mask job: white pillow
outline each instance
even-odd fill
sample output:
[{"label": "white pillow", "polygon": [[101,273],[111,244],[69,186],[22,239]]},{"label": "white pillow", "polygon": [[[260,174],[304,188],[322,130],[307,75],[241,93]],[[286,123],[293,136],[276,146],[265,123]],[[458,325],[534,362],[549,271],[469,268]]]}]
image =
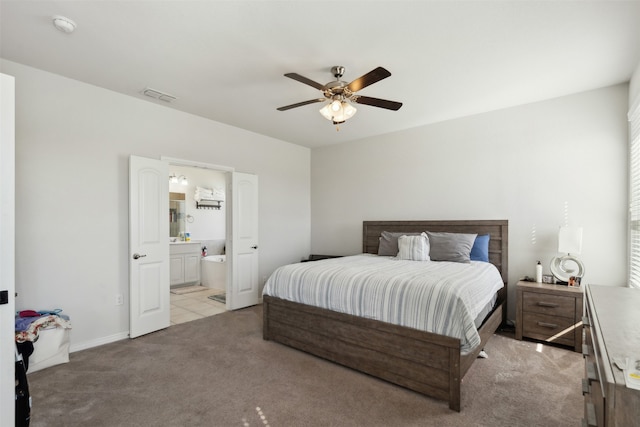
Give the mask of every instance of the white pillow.
[{"label": "white pillow", "polygon": [[429,243],[427,235],[424,232],[417,236],[411,235],[403,235],[398,238],[398,245],[399,251],[397,257],[401,260],[428,261],[430,260],[429,252],[430,250]]}]

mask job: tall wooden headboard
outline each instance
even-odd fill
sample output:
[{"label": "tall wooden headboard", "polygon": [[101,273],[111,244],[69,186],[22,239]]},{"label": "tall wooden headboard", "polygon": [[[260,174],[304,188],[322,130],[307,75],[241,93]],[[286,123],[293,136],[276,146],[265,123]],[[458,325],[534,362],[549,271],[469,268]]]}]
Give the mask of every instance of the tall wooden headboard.
[{"label": "tall wooden headboard", "polygon": [[412,233],[425,231],[440,232],[475,233],[479,235],[490,234],[489,253],[489,261],[497,267],[501,274],[504,283],[508,283],[508,220],[411,220],[409,221],[363,221],[363,253],[378,254],[379,239],[383,231]]}]

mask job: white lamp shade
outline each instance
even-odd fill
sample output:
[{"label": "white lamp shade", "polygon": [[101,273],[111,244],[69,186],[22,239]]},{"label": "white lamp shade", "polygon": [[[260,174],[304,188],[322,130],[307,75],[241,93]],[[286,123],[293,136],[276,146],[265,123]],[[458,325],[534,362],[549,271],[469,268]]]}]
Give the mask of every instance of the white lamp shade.
[{"label": "white lamp shade", "polygon": [[334,124],[338,123],[342,123],[353,116],[358,110],[348,102],[335,100],[322,107],[319,111],[327,120],[331,120]]},{"label": "white lamp shade", "polygon": [[573,254],[580,254],[582,245],[582,237],[583,231],[582,227],[572,227],[564,226],[560,228],[558,236],[558,252],[562,253]]},{"label": "white lamp shade", "polygon": [[318,111],[328,120],[332,120],[333,114],[332,115],[331,105],[333,104],[329,103],[322,108]]},{"label": "white lamp shade", "polygon": [[345,117],[345,119],[351,118],[357,111],[357,110],[354,106],[349,103],[345,103],[347,102],[343,103],[343,109]]}]

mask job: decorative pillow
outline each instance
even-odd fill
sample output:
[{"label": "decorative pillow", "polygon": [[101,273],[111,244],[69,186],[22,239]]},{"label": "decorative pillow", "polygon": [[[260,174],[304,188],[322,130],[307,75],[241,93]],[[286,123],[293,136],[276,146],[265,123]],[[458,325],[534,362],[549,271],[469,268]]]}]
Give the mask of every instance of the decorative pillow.
[{"label": "decorative pillow", "polygon": [[398,259],[405,260],[422,261],[426,261],[430,260],[429,253],[429,243],[426,234],[424,233],[418,235],[403,235],[398,238],[398,244],[399,250],[398,255]]},{"label": "decorative pillow", "polygon": [[465,263],[470,263],[470,253],[475,240],[478,234],[449,233],[445,232],[432,232],[426,231],[428,237],[430,248],[430,258],[434,261],[447,261]]},{"label": "decorative pillow", "polygon": [[420,233],[411,233],[393,232],[383,231],[380,238],[379,242],[379,246],[378,255],[383,256],[392,256],[394,257],[398,255],[399,248],[398,247],[398,237],[405,235],[420,235]]},{"label": "decorative pillow", "polygon": [[478,261],[489,262],[489,246],[490,234],[484,235],[478,235],[476,238],[470,253],[470,260],[474,261]]}]

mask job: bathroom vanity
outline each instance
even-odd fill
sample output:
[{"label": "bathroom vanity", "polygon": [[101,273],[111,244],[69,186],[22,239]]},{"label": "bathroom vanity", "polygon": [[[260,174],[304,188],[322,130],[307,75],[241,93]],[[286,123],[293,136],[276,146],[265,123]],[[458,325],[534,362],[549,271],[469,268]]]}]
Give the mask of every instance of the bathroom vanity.
[{"label": "bathroom vanity", "polygon": [[200,242],[170,242],[170,286],[189,285],[199,285],[201,280],[200,271],[200,267],[201,249]]}]

